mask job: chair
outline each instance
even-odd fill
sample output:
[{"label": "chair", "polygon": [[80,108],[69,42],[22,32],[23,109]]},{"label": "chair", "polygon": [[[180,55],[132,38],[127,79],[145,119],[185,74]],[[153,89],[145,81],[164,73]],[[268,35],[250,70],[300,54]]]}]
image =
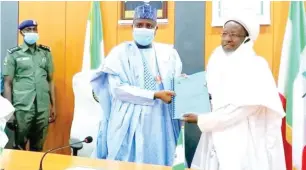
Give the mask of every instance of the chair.
[{"label": "chair", "polygon": [[93,71],[85,71],[77,73],[73,76],[73,81],[74,103],[74,112],[70,136],[70,144],[82,140],[88,136],[93,136],[93,142],[88,144],[79,144],[71,146],[72,152],[74,156],[90,157],[96,145],[96,141],[99,125],[102,109],[98,102],[94,97],[92,89],[90,82],[91,75],[93,74]]}]

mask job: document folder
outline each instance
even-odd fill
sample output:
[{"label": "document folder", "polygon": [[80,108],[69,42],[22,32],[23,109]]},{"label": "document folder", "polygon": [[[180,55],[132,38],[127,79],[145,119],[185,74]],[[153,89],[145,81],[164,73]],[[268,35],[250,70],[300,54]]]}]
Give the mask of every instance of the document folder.
[{"label": "document folder", "polygon": [[210,104],[209,97],[206,80],[205,76],[205,72],[203,71],[204,72],[200,72],[190,75],[186,77],[178,77],[170,79],[171,87],[176,94],[173,98],[171,104],[169,104],[169,109],[173,119],[181,119],[185,113],[192,113],[197,114],[206,113],[210,111]]}]

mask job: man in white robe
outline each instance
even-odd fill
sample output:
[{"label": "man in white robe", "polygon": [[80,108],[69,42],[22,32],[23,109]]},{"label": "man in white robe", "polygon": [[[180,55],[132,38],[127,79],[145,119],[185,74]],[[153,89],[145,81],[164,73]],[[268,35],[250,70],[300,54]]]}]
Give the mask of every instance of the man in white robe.
[{"label": "man in white robe", "polygon": [[169,111],[167,104],[171,102],[172,97],[175,92],[171,91],[170,81],[165,81],[172,77],[181,75],[182,65],[179,55],[172,45],[157,43],[153,42],[157,28],[157,21],[156,9],[147,4],[136,7],[133,24],[133,35],[134,41],[122,43],[115,47],[111,51],[104,61],[100,71],[94,76],[91,82],[93,87],[94,92],[98,98],[103,111],[97,141],[95,158],[105,159],[164,165],[172,165],[176,145],[176,141],[179,135],[180,125],[178,120],[172,120]]},{"label": "man in white robe", "polygon": [[286,170],[283,145],[281,131],[282,118],[285,116],[274,79],[267,63],[264,58],[257,56],[253,48],[253,42],[257,39],[260,27],[256,20],[249,15],[237,15],[226,20],[223,28],[222,37],[222,45],[216,48],[209,60],[207,68],[207,83],[209,92],[211,95],[212,111],[208,113],[200,114],[191,113],[184,116],[184,121],[192,123],[197,123],[202,132],[203,132],[193,159],[192,168],[204,170]]}]

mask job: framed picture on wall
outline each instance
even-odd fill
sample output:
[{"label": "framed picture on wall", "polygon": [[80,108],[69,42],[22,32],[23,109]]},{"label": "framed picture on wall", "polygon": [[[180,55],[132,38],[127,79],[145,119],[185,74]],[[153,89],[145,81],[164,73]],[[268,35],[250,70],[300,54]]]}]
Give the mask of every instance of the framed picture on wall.
[{"label": "framed picture on wall", "polygon": [[225,0],[216,0],[212,1],[212,26],[223,26],[223,22],[226,16],[231,13],[235,11],[238,11],[243,13],[243,11],[249,12],[253,12],[258,17],[258,21],[259,21],[261,25],[270,25],[271,20],[270,19],[270,1],[265,0],[251,1],[239,1],[239,3],[232,3],[231,1]]},{"label": "framed picture on wall", "polygon": [[[132,24],[132,22],[134,15],[134,11],[136,7],[143,4],[145,2],[143,1],[121,1],[121,14],[119,24]],[[159,23],[162,22],[167,22],[168,13],[167,8],[168,10],[168,2],[166,1],[151,1],[148,3],[157,9],[157,18]]]}]

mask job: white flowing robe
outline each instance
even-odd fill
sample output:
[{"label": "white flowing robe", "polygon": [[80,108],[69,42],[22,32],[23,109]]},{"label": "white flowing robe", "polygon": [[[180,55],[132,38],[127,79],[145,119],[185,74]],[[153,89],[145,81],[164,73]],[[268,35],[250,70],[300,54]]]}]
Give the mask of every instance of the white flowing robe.
[{"label": "white flowing robe", "polygon": [[199,142],[191,167],[195,169],[208,170],[286,170],[283,145],[281,131],[281,126],[282,118],[285,116],[275,83],[267,62],[261,57],[257,56],[253,49],[253,44],[250,42],[240,46],[232,55],[226,55],[220,46],[216,49],[210,59],[207,69],[207,80],[209,93],[212,95],[212,112],[200,115],[198,119],[198,125],[203,133]]}]

